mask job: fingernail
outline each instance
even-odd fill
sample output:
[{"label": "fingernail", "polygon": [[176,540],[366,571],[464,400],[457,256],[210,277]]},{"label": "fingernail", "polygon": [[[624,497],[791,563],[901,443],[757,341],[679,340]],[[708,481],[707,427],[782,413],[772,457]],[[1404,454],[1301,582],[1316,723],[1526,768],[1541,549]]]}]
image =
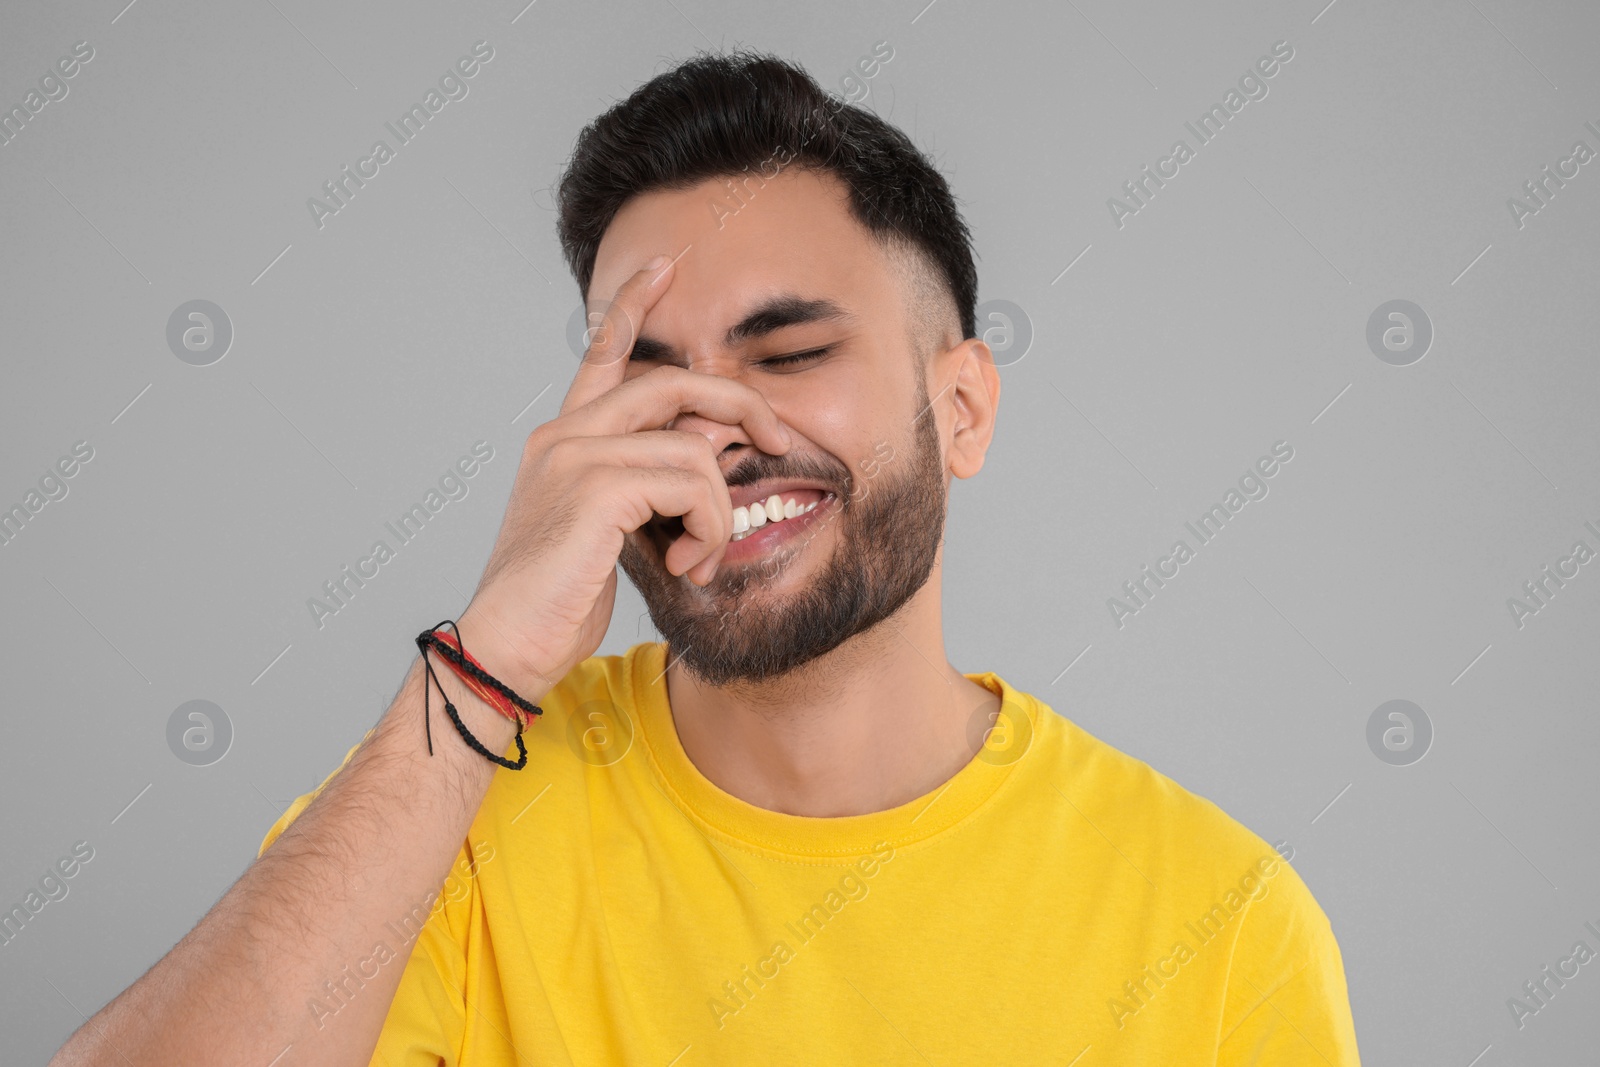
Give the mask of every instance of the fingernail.
[{"label": "fingernail", "polygon": [[661,254],[649,261],[645,266],[645,270],[658,270],[670,262],[672,257],[665,254]]}]

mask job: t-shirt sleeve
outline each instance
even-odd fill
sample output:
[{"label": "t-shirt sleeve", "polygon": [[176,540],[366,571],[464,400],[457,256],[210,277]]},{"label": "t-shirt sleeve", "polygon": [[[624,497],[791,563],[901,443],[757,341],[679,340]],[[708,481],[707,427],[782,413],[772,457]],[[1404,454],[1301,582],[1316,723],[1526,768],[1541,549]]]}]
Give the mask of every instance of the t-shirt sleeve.
[{"label": "t-shirt sleeve", "polygon": [[1359,1055],[1340,950],[1327,917],[1301,878],[1287,862],[1280,861],[1278,876],[1264,881],[1269,890],[1247,910],[1230,968],[1217,1060],[1218,1067],[1301,1067],[1305,1065],[1359,1067]]},{"label": "t-shirt sleeve", "polygon": [[[476,879],[465,875],[471,868],[471,858],[465,841],[433,905],[420,899],[409,915],[395,915],[367,955],[351,964],[353,973],[378,966],[405,967],[370,1062],[370,1067],[459,1067],[465,1028],[465,989],[467,925],[476,903]],[[258,851],[258,859],[348,763],[361,743],[351,747],[341,763],[315,789],[296,798],[268,830]],[[309,1013],[320,1018],[337,1014],[342,1002],[331,994],[307,1005]]]},{"label": "t-shirt sleeve", "polygon": [[298,796],[285,811],[269,828],[258,850],[258,858],[265,853],[268,848],[326,787],[333,778],[348,765],[361,743],[371,736],[372,731],[368,730],[362,741],[351,747],[339,765],[322,780],[311,792]]},{"label": "t-shirt sleeve", "polygon": [[406,937],[412,936],[403,919],[398,935],[385,934],[384,940],[404,961],[405,968],[370,1062],[370,1067],[458,1067],[462,1062],[466,1025],[467,963],[463,947],[467,939],[467,925],[480,903],[476,898],[476,879],[462,874],[469,869],[469,852],[464,845],[447,877],[444,890],[432,911],[420,901],[413,915],[429,915],[407,951]]}]

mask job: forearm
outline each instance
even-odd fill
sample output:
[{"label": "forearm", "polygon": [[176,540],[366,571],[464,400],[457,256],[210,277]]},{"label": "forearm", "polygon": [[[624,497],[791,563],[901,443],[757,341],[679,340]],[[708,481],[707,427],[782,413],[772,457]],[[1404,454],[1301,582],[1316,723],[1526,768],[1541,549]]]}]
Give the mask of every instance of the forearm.
[{"label": "forearm", "polygon": [[[386,925],[430,906],[463,843],[497,766],[469,749],[446,715],[437,687],[429,685],[434,755],[428,755],[423,723],[423,666],[415,660],[398,697],[348,764],[184,938],[150,970],[85,1024],[52,1060],[52,1066],[245,1063],[269,1064],[292,1043],[289,1062],[298,1067],[368,1064],[405,964],[381,967],[337,1013],[318,1018],[307,1007],[312,998],[329,999],[323,983],[338,980],[344,968],[370,955],[374,944],[385,939]],[[437,676],[471,732],[492,751],[504,752],[516,726],[475,697],[439,656],[430,654]],[[544,692],[519,690],[528,699],[537,703]]]}]

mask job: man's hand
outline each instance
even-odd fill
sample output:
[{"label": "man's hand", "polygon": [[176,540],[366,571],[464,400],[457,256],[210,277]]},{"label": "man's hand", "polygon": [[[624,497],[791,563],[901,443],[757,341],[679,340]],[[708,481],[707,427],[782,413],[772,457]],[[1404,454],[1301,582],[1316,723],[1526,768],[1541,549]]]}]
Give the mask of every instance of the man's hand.
[{"label": "man's hand", "polygon": [[609,626],[617,583],[616,566],[627,535],[657,515],[682,517],[685,531],[666,552],[666,569],[703,585],[709,582],[732,534],[732,503],[711,442],[698,432],[660,429],[685,411],[746,430],[753,442],[772,455],[787,452],[791,437],[761,393],[744,383],[666,365],[627,379],[628,360],[641,322],[670,284],[674,263],[658,269],[643,268],[621,286],[579,368],[557,417],[535,429],[527,440],[499,535],[474,597],[461,619],[485,668],[516,690],[546,689],[599,647]]}]

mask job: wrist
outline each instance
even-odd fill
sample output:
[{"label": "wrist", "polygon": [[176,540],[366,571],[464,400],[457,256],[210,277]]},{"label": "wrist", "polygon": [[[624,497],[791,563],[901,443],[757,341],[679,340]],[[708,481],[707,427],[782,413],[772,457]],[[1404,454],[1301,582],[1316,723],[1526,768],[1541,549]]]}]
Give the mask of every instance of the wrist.
[{"label": "wrist", "polygon": [[[505,754],[516,734],[517,724],[476,695],[433,648],[428,650],[425,660],[421,654],[414,658],[400,692],[380,723],[383,733],[404,735],[407,749],[425,760],[429,754],[424,745],[424,735],[430,736],[433,751],[453,758],[462,757],[472,766],[484,762],[481,756],[472,752],[451,721],[444,704],[447,699],[454,707],[466,729],[491,751]],[[427,726],[417,720],[427,717]]]},{"label": "wrist", "polygon": [[480,664],[483,670],[509,688],[525,701],[536,706],[559,680],[549,668],[536,665],[515,648],[504,627],[495,618],[469,604],[458,621],[456,628],[467,652]]},{"label": "wrist", "polygon": [[440,656],[452,671],[459,677],[469,690],[503,716],[525,727],[532,716],[539,714],[539,708],[524,699],[502,680],[489,672],[485,667],[460,641],[453,622],[448,630],[442,626],[419,638],[419,648],[425,645]]},{"label": "wrist", "polygon": [[[462,820],[451,825],[465,825],[472,820],[499,768],[471,748],[449,720],[439,693],[441,684],[456,706],[462,720],[483,745],[509,759],[516,760],[514,725],[487,707],[480,707],[435,666],[438,684],[429,678],[421,656],[412,657],[394,700],[370,732],[352,764],[369,763],[364,789],[381,808],[398,810],[403,818]],[[431,706],[425,705],[425,694],[431,695]],[[438,658],[430,651],[428,661]]]}]

